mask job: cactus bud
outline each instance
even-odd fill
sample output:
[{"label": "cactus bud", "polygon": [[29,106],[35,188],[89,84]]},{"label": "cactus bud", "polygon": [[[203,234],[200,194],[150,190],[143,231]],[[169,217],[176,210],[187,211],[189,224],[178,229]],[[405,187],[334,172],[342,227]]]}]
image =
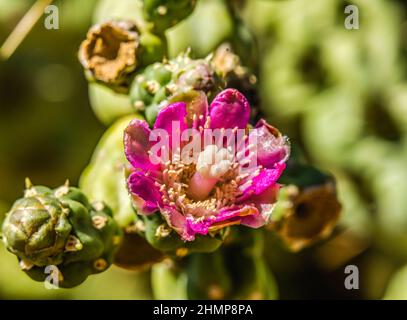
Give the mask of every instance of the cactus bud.
[{"label": "cactus bud", "polygon": [[59,286],[66,288],[78,285],[84,281],[88,275],[99,273],[107,269],[112,262],[114,254],[121,240],[121,234],[120,230],[112,218],[112,214],[109,208],[101,202],[91,206],[81,191],[66,184],[54,190],[45,187],[28,185],[24,197],[16,201],[6,216],[2,226],[3,240],[8,250],[17,256],[20,262],[20,266],[29,276],[38,281],[44,281],[47,277],[46,271],[48,266],[55,266],[59,271]]},{"label": "cactus bud", "polygon": [[213,97],[223,86],[222,80],[216,73],[210,61],[206,59],[201,59],[195,60],[190,58],[187,52],[172,60],[154,64],[146,68],[142,74],[137,75],[132,83],[130,93],[130,97],[132,104],[136,111],[145,113],[146,120],[151,124],[153,124],[160,109],[171,101],[179,101],[175,96],[193,91],[202,91],[210,97]]}]

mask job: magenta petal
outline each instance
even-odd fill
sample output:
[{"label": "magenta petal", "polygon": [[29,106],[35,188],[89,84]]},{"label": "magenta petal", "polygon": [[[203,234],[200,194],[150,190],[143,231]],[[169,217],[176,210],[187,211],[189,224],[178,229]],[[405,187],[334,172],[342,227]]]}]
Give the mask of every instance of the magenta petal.
[{"label": "magenta petal", "polygon": [[275,128],[268,124],[265,120],[261,119],[256,125],[255,129],[251,130],[249,137],[253,139],[255,138],[257,149],[257,163],[267,168],[272,168],[276,162],[282,162],[286,161],[289,156],[290,152],[290,146],[288,141],[286,137],[282,136],[278,129]]},{"label": "magenta petal", "polygon": [[208,103],[206,94],[202,91],[194,92],[194,97],[187,105],[187,110],[188,126],[192,128],[199,129],[200,126],[204,126],[208,112]]},{"label": "magenta petal", "polygon": [[203,128],[208,114],[208,103],[206,93],[202,91],[189,90],[191,91],[183,92],[177,94],[170,99],[171,102],[186,102],[186,115],[187,123],[189,128],[193,128],[198,130],[201,125]]},{"label": "magenta petal", "polygon": [[173,228],[181,237],[184,241],[193,241],[195,238],[195,233],[190,230],[187,226],[186,221],[186,217],[180,212],[175,208],[170,206],[164,206],[164,207],[160,209],[163,216],[166,220],[169,226]]},{"label": "magenta petal", "polygon": [[158,188],[155,184],[153,179],[147,176],[146,176],[144,172],[133,172],[129,177],[127,183],[128,183],[128,187],[133,199],[133,203],[138,211],[138,213],[147,215],[155,212],[163,205],[162,200],[162,195]]},{"label": "magenta petal", "polygon": [[[285,163],[276,163],[274,167],[271,169],[266,168],[261,170],[259,174],[252,178],[251,179],[252,183],[247,185],[247,187],[245,187],[246,182],[243,183],[240,188],[243,194],[237,199],[237,203],[241,203],[247,201],[253,201],[259,197],[272,189],[273,190],[279,177],[280,177],[285,168]],[[272,202],[272,200],[269,201]]]},{"label": "magenta petal", "polygon": [[253,228],[259,228],[263,226],[267,223],[269,219],[269,215],[258,214],[260,215],[255,215],[249,216],[242,218],[241,223],[243,225]]},{"label": "magenta petal", "polygon": [[234,89],[226,89],[217,95],[210,105],[210,120],[211,118],[210,127],[213,129],[219,128],[232,129],[236,127],[243,129],[247,126],[250,116],[250,106],[246,98],[238,91]]},{"label": "magenta petal", "polygon": [[[180,136],[183,131],[188,128],[187,124],[187,120],[186,115],[187,117],[186,103],[182,102],[177,102],[171,104],[164,108],[158,113],[156,121],[154,125],[154,129],[161,129],[165,130],[168,134],[170,139],[170,146],[171,144],[171,137],[174,135]],[[180,132],[172,132],[176,128]],[[176,141],[180,141],[179,137]]]},{"label": "magenta petal", "polygon": [[221,209],[216,215],[212,215],[204,218],[196,219],[190,215],[186,217],[187,227],[190,234],[200,234],[205,235],[209,232],[211,228],[214,229],[222,228],[230,224],[234,224],[236,221],[239,225],[241,220],[249,216],[254,215],[254,216],[259,215],[258,209],[253,206],[246,205],[242,206],[235,206]]},{"label": "magenta petal", "polygon": [[125,153],[126,157],[133,167],[137,169],[148,170],[156,170],[160,167],[157,165],[153,165],[150,160],[148,152],[152,146],[152,142],[149,141],[149,136],[151,132],[146,121],[137,119],[136,119],[131,121],[131,122],[125,130],[124,135],[124,143]]}]

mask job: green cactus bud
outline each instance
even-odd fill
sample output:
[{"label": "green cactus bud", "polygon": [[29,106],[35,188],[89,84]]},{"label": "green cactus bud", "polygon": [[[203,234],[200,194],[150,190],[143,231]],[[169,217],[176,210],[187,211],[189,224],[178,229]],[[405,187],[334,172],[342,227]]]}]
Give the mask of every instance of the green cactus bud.
[{"label": "green cactus bud", "polygon": [[147,67],[143,73],[137,75],[132,83],[130,93],[130,99],[135,110],[139,112],[144,112],[146,119],[150,124],[154,123],[157,114],[162,107],[172,101],[177,101],[176,96],[182,94],[192,91],[204,91],[209,97],[213,97],[224,85],[221,79],[216,73],[209,59],[201,59],[195,60],[190,58],[188,52],[180,55],[175,59],[154,64]]},{"label": "green cactus bud", "polygon": [[59,287],[69,288],[81,284],[89,275],[102,272],[110,266],[121,239],[121,231],[113,219],[111,210],[101,202],[90,205],[86,197],[81,191],[66,184],[54,190],[40,186],[33,186],[28,182],[24,197],[16,201],[6,216],[2,226],[3,240],[8,250],[18,257],[21,267],[29,276],[38,281],[44,281],[47,277],[47,267],[54,266],[59,272]]},{"label": "green cactus bud", "polygon": [[129,84],[134,76],[134,72],[139,69],[156,61],[160,61],[164,56],[166,52],[166,44],[164,40],[146,30],[141,30],[133,23],[129,21],[110,21],[100,24],[94,25],[89,31],[86,38],[81,45],[78,54],[79,59],[85,70],[89,81],[96,81],[108,86],[117,92],[122,93],[127,93],[129,89]]},{"label": "green cactus bud", "polygon": [[170,28],[178,23],[190,15],[193,11],[196,5],[197,0],[143,0],[143,12],[145,19],[153,23],[153,30],[159,33],[163,33],[166,29]]}]

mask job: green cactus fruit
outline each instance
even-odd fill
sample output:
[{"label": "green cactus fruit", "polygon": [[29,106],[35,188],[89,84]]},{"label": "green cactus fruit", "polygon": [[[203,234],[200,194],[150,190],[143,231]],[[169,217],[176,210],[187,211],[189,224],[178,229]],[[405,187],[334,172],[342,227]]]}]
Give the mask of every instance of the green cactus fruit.
[{"label": "green cactus fruit", "polygon": [[131,104],[127,95],[117,93],[111,90],[107,87],[103,85],[96,83],[90,83],[88,88],[89,100],[93,111],[99,120],[105,125],[110,125],[116,120],[127,115],[134,114],[134,110],[131,105]]},{"label": "green cactus fruit", "polygon": [[123,137],[124,130],[133,118],[137,117],[133,115],[124,117],[116,121],[105,133],[98,144],[95,150],[90,163],[83,173],[80,179],[79,185],[82,191],[93,201],[99,199],[103,199],[112,210],[115,218],[120,227],[125,228],[134,223],[136,218],[136,214],[131,204],[130,198],[126,187],[125,174],[125,168],[127,161],[124,154]]},{"label": "green cactus fruit", "polygon": [[58,281],[58,287],[68,288],[79,285],[90,275],[104,271],[112,264],[114,255],[121,241],[121,230],[113,219],[111,210],[101,201],[90,205],[86,197],[79,189],[71,187],[67,184],[53,190],[42,186],[33,186],[28,182],[24,197],[16,201],[7,215],[2,227],[3,240],[8,250],[18,257],[21,267],[29,276],[38,281],[46,281],[49,277],[49,268],[53,268],[53,272],[57,272],[57,279],[52,284]]},{"label": "green cactus fruit", "polygon": [[153,294],[155,299],[164,300],[184,300],[188,299],[187,286],[188,278],[184,268],[177,263],[169,259],[167,259],[162,262],[156,264],[152,267],[151,274],[151,282]]},{"label": "green cactus fruit", "polygon": [[88,32],[87,37],[82,43],[78,53],[78,57],[85,70],[88,80],[101,83],[109,87],[119,93],[128,93],[129,85],[133,78],[136,71],[156,61],[161,61],[166,54],[166,40],[151,33],[147,30],[136,25],[130,21],[109,21],[103,23],[94,25]]},{"label": "green cactus fruit", "polygon": [[102,199],[107,203],[112,210],[114,219],[117,223],[124,231],[124,235],[122,243],[115,256],[114,264],[120,267],[131,270],[142,270],[150,266],[163,258],[163,254],[158,250],[152,247],[139,233],[143,233],[144,229],[143,222],[137,218],[136,212],[132,206],[126,185],[126,181],[125,174],[127,161],[124,154],[123,137],[124,130],[132,119],[137,117],[133,115],[124,117],[116,121],[104,134],[94,152],[91,162],[82,174],[79,185],[81,189],[91,200]]},{"label": "green cactus fruit", "polygon": [[[224,0],[224,2],[227,7],[233,23],[233,31],[228,35],[227,41],[231,43],[233,49],[243,61],[244,65],[249,67],[255,70],[258,66],[259,60],[259,55],[258,44],[254,35],[248,26],[242,18],[241,14],[244,9],[245,3],[241,1],[232,1]],[[250,47],[250,50],[246,49]]]},{"label": "green cactus fruit", "polygon": [[263,235],[257,231],[249,230],[239,230],[238,236],[244,240],[236,242],[224,246],[221,251],[225,261],[227,270],[231,278],[232,284],[232,289],[230,295],[226,298],[241,300],[253,299],[260,300],[276,299],[278,295],[278,289],[274,278],[266,263],[263,254],[264,248]]},{"label": "green cactus fruit", "polygon": [[93,23],[100,23],[111,20],[127,20],[136,21],[138,25],[143,23],[144,21],[142,9],[143,5],[142,0],[99,0],[96,5],[92,19]]},{"label": "green cactus fruit", "polygon": [[212,52],[222,43],[233,35],[234,27],[233,21],[224,2],[219,0],[206,0],[204,1],[199,1],[195,10],[191,16],[184,21],[167,32],[169,55],[170,58],[176,57],[180,53],[190,47],[197,57],[204,57]]},{"label": "green cactus fruit", "polygon": [[163,33],[167,29],[172,27],[190,15],[193,11],[196,5],[197,0],[143,0],[143,12],[145,19],[153,24],[153,30],[158,33]]},{"label": "green cactus fruit", "polygon": [[201,59],[195,60],[190,58],[188,52],[180,55],[175,59],[154,64],[147,67],[143,73],[137,75],[132,83],[130,93],[130,97],[132,104],[136,111],[144,113],[147,121],[153,125],[158,112],[162,107],[170,102],[173,97],[176,101],[176,96],[182,94],[192,91],[203,91],[211,98],[221,89],[223,84],[220,78],[216,73],[209,59]]},{"label": "green cactus fruit", "polygon": [[226,269],[225,260],[220,251],[217,251],[212,253],[198,253],[191,255],[188,259],[187,270],[188,280],[187,287],[189,299],[207,299],[214,300],[225,299],[230,293],[232,283],[229,275]]}]

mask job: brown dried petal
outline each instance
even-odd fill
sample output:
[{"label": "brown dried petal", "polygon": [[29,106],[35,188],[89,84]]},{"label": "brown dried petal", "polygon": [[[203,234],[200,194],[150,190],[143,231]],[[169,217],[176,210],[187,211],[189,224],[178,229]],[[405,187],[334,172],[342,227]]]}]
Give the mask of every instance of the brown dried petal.
[{"label": "brown dried petal", "polygon": [[341,205],[338,201],[334,183],[330,181],[326,184],[309,187],[297,192],[292,192],[290,199],[290,206],[287,206],[287,211],[283,218],[272,223],[270,227],[275,230],[289,248],[294,251],[298,251],[312,244],[321,239],[328,237],[331,233],[336,224],[340,215]]},{"label": "brown dried petal", "polygon": [[126,76],[136,68],[137,64],[137,60],[136,55],[139,44],[139,37],[136,26],[133,23],[125,21],[120,21],[116,22],[113,21],[93,26],[88,32],[87,37],[81,44],[78,55],[81,63],[85,69],[89,71],[96,80],[107,84],[120,85],[126,81]]}]

